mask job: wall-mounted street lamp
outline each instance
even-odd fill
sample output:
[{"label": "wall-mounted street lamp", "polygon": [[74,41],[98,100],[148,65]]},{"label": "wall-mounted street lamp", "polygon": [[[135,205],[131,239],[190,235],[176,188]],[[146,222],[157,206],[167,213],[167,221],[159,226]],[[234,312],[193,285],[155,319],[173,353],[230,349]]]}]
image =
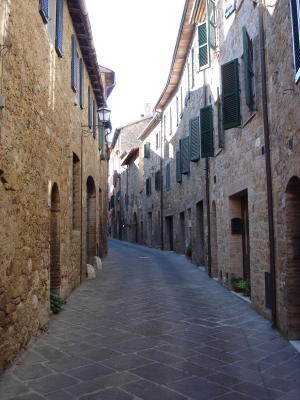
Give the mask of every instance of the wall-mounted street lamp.
[{"label": "wall-mounted street lamp", "polygon": [[[97,110],[99,122],[103,125],[105,130],[109,130],[109,131],[106,135],[110,134],[111,130],[111,126],[110,119],[111,110],[107,105],[103,105]],[[99,127],[99,123],[98,125],[85,125],[81,124],[81,128],[89,128],[88,130],[84,130],[82,129],[82,133],[88,135],[92,134],[95,128]]]}]

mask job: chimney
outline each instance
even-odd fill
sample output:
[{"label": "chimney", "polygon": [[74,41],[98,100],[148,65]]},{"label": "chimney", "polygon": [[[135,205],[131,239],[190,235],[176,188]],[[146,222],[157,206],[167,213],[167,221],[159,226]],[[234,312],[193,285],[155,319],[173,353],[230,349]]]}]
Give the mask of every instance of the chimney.
[{"label": "chimney", "polygon": [[152,115],[151,107],[151,103],[145,103],[145,117],[148,117]]}]

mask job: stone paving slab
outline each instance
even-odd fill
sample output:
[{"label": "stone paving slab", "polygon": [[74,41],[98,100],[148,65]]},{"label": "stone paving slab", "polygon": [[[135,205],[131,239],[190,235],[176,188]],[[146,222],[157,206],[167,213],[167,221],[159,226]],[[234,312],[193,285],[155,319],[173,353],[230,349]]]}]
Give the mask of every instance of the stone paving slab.
[{"label": "stone paving slab", "polygon": [[253,311],[250,303],[246,303],[226,290],[185,258],[171,252],[165,252],[119,241],[109,238],[109,255],[103,262],[103,270],[97,270],[97,279],[83,282],[70,296],[60,313],[51,317],[51,328],[0,377],[0,400],[73,400],[273,400],[300,400],[300,356],[294,347],[271,328],[270,323]]}]

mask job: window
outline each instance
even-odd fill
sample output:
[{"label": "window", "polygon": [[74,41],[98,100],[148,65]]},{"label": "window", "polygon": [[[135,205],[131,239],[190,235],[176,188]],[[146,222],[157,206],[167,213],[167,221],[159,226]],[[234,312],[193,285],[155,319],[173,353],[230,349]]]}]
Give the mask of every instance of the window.
[{"label": "window", "polygon": [[105,150],[105,130],[103,124],[99,122],[98,127],[98,148],[101,153],[101,156],[104,156]]},{"label": "window", "polygon": [[190,147],[189,151],[190,157],[190,161],[195,162],[200,159],[200,149],[199,128],[199,119],[200,118],[196,117],[189,120],[189,139],[190,137],[189,143]]},{"label": "window", "polygon": [[209,25],[206,20],[205,22],[204,22],[198,26],[198,39],[199,51],[198,55],[199,59],[199,69],[202,70],[207,68],[210,67],[210,59],[209,38]]},{"label": "window", "polygon": [[71,87],[74,92],[77,92],[77,48],[76,39],[74,35],[72,35],[71,38],[71,82]]},{"label": "window", "polygon": [[148,142],[147,141],[144,145],[144,158],[150,158],[150,143]]},{"label": "window", "polygon": [[177,150],[176,153],[176,182],[178,183],[182,182],[181,167],[181,159],[180,150]]},{"label": "window", "polygon": [[191,63],[192,71],[191,76],[192,80],[191,84],[193,88],[195,84],[195,52],[194,48],[192,48],[191,55]]},{"label": "window", "polygon": [[160,130],[156,135],[156,148],[157,150],[160,146]]},{"label": "window", "polygon": [[225,1],[225,18],[228,18],[236,9],[236,0],[229,0]]},{"label": "window", "polygon": [[72,220],[73,224],[73,230],[80,230],[81,222],[80,224],[81,210],[81,206],[80,185],[80,161],[78,157],[74,152],[73,154],[73,216]]},{"label": "window", "polygon": [[96,126],[97,124],[97,115],[96,102],[97,101],[93,100],[92,113],[93,114],[92,118],[93,124],[92,128],[93,134],[93,138],[96,138],[97,134]]},{"label": "window", "polygon": [[181,174],[188,174],[190,171],[190,166],[189,147],[189,138],[188,136],[179,140],[180,146],[181,166]]},{"label": "window", "polygon": [[146,195],[149,196],[151,195],[151,177],[147,178],[146,179]]},{"label": "window", "polygon": [[79,103],[82,110],[84,107],[84,64],[82,59],[80,59],[79,68]]},{"label": "window", "polygon": [[253,110],[254,106],[253,83],[253,75],[254,77],[253,68],[253,57],[252,42],[244,25],[242,28],[243,41],[244,61],[244,68],[245,90],[245,95],[246,103],[250,110]]},{"label": "window", "polygon": [[63,13],[64,1],[62,0],[57,0],[56,7],[56,31],[55,48],[59,57],[63,57]]},{"label": "window", "polygon": [[293,48],[294,62],[294,68],[295,80],[296,84],[299,81],[300,77],[300,5],[299,0],[290,0],[291,17],[292,29]]},{"label": "window", "polygon": [[240,125],[240,101],[239,86],[238,59],[235,59],[221,66],[222,93],[223,117],[223,126],[224,130],[226,130]]},{"label": "window", "polygon": [[166,165],[166,189],[167,191],[171,189],[171,185],[170,170],[170,163],[169,161]]},{"label": "window", "polygon": [[156,172],[155,175],[155,190],[158,190],[156,191],[160,190],[161,186],[160,188],[161,184],[161,179],[160,170]]},{"label": "window", "polygon": [[45,23],[47,23],[49,19],[48,8],[48,0],[40,0],[39,3],[39,11],[44,22]]},{"label": "window", "polygon": [[201,109],[200,108],[200,112],[201,134],[201,157],[203,158],[210,157],[214,155],[214,151],[213,128],[212,105],[210,105]]},{"label": "window", "polygon": [[88,88],[88,125],[91,129],[93,124],[92,119],[92,113],[93,115],[92,108],[93,107],[92,94],[91,88],[89,85]]}]

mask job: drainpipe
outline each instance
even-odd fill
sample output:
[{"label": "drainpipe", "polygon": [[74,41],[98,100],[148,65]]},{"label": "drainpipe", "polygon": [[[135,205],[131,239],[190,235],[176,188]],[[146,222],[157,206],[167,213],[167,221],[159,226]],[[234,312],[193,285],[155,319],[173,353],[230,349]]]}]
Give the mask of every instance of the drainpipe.
[{"label": "drainpipe", "polygon": [[161,251],[165,250],[164,249],[163,230],[163,176],[162,172],[163,164],[163,142],[164,144],[163,137],[163,133],[165,136],[165,132],[163,132],[163,118],[161,113],[161,123],[160,148],[160,186],[161,184],[160,191],[160,216],[161,222],[160,220],[160,225],[161,245]]},{"label": "drainpipe", "polygon": [[271,167],[270,155],[269,134],[268,107],[267,109],[266,75],[264,39],[263,9],[263,7],[260,3],[259,6],[259,32],[261,63],[262,85],[262,101],[263,121],[264,131],[265,149],[266,171],[267,194],[268,214],[269,235],[270,257],[271,288],[272,298],[272,313],[273,323],[272,327],[275,329],[277,325],[276,314],[276,288],[275,265],[274,229],[273,214],[272,190]]},{"label": "drainpipe", "polygon": [[[207,212],[207,216],[208,236],[208,274],[210,278],[211,276],[211,231],[210,210],[210,206],[209,185],[209,159],[207,156],[205,159],[205,170],[206,188],[206,192]],[[204,108],[207,104],[206,97],[207,97],[206,82],[205,70],[204,72],[203,70],[204,78]]]},{"label": "drainpipe", "polygon": [[83,230],[82,226],[83,222],[83,210],[82,212],[83,202],[82,204],[83,198],[82,190],[83,186],[82,183],[83,175],[82,177],[83,171],[83,135],[81,131],[81,156],[80,165],[81,169],[80,176],[80,222],[80,234],[81,238],[80,239],[80,283],[82,283],[82,270],[83,266],[82,262],[83,250]]}]

